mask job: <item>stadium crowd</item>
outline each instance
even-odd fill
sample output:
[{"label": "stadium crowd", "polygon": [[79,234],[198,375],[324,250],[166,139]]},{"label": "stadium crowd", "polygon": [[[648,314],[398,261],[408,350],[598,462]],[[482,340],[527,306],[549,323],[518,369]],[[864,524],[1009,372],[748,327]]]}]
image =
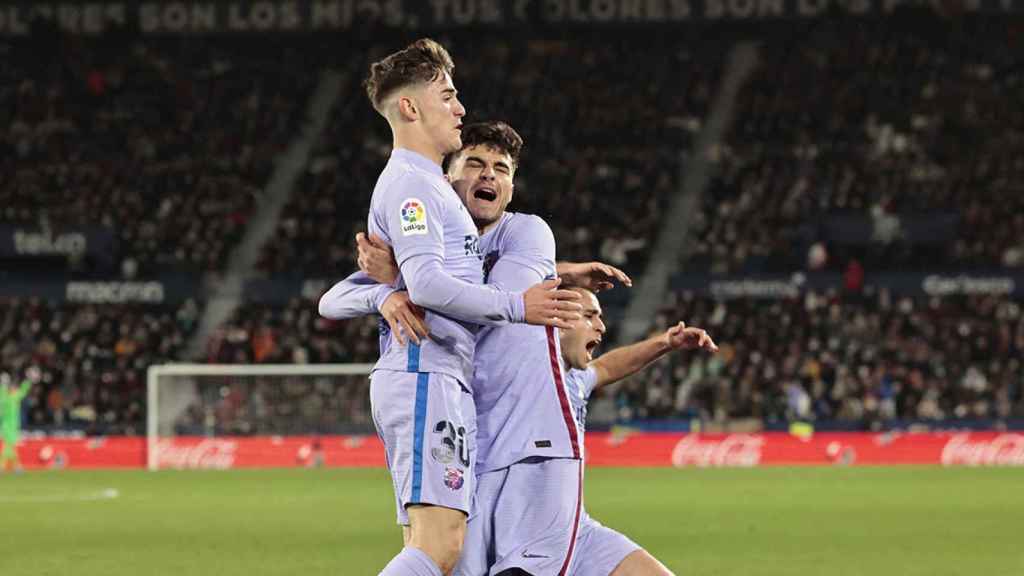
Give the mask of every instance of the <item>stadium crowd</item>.
[{"label": "stadium crowd", "polygon": [[[761,63],[740,93],[732,130],[708,156],[715,173],[686,244],[682,273],[736,274],[817,269],[859,270],[1024,267],[1023,111],[1021,75],[1003,25],[979,18],[960,26],[822,20],[759,30]],[[115,238],[109,260],[72,261],[71,269],[103,278],[224,270],[230,249],[239,241],[277,156],[297,133],[321,66],[316,50],[298,46],[292,51],[243,40],[129,41],[62,40],[0,44],[0,167],[9,177],[0,184],[0,225],[47,231],[97,225]],[[1020,301],[1007,297],[904,298],[871,289],[778,300],[716,300],[679,291],[652,327],[680,319],[708,329],[723,348],[717,356],[679,355],[597,397],[618,421],[658,418],[834,420],[867,427],[890,419],[1001,418],[1024,414],[1019,352],[1024,345]],[[541,31],[503,42],[479,44],[477,34],[460,32],[439,38],[457,58],[455,80],[472,120],[505,119],[527,140],[511,209],[544,216],[555,232],[560,260],[602,260],[641,275],[669,196],[679,191],[681,167],[706,119],[734,35],[708,27],[681,38],[643,31],[611,37],[582,33],[555,39]],[[69,426],[97,433],[142,433],[145,369],[151,363],[177,359],[201,312],[200,305],[95,305],[0,299],[0,366],[14,373],[39,364],[45,377],[27,401],[27,427]],[[394,44],[355,42],[338,56],[345,97],[340,97],[278,224],[277,233],[263,248],[259,268],[268,278],[338,279],[356,267],[352,236],[364,229],[370,191],[391,146],[386,125],[369,107],[359,85],[368,63]],[[334,323],[318,317],[314,299],[298,297],[283,305],[248,302],[206,342],[206,361],[230,363],[372,362],[377,356],[377,319]],[[368,423],[366,387],[258,381],[259,399],[242,402],[240,383],[211,386],[177,423],[180,430],[210,430],[211,413],[220,429],[248,433],[284,430],[291,414]]]},{"label": "stadium crowd", "polygon": [[236,311],[231,319],[216,330],[209,340],[206,358],[208,362],[241,364],[254,363],[359,363],[376,361],[378,354],[378,319],[374,317],[342,322],[328,320],[318,315],[316,301],[296,297],[284,306],[251,303]]},{"label": "stadium crowd", "polygon": [[1023,158],[1016,152],[1024,141],[1024,112],[1018,104],[1024,92],[1024,79],[1012,46],[1014,24],[1004,19],[969,19],[956,26],[915,13],[913,19],[862,20],[853,25],[844,20],[820,20],[794,31],[788,28],[762,43],[762,61],[739,98],[734,126],[727,140],[711,154],[718,173],[704,199],[684,264],[685,270],[728,274],[829,267],[840,269],[856,258],[866,268],[970,269],[1024,266]]},{"label": "stadium crowd", "polygon": [[608,393],[615,403],[619,420],[658,418],[693,418],[720,422],[730,418],[757,418],[769,423],[791,420],[831,420],[868,427],[892,420],[1001,419],[1024,416],[1024,372],[1020,363],[1024,344],[1024,317],[1020,301],[1002,296],[956,296],[913,299],[870,288],[864,293],[832,293],[808,292],[799,297],[780,300],[716,300],[684,291],[673,293],[674,302],[660,311],[653,327],[662,329],[679,319],[707,329],[721,346],[721,352],[713,356],[689,353],[677,355]]},{"label": "stadium crowd", "polygon": [[[544,216],[552,227],[558,244],[559,258],[580,260],[598,257],[630,271],[641,272],[668,196],[677,189],[680,164],[706,115],[728,43],[711,35],[677,39],[658,34],[609,39],[586,35],[554,40],[539,34],[505,42],[478,44],[476,35],[439,38],[456,57],[455,81],[468,112],[466,122],[490,119],[506,119],[526,141],[511,209]],[[353,235],[364,228],[370,192],[392,146],[386,124],[369,106],[358,84],[370,61],[392,45],[376,45],[356,55],[344,91],[361,96],[340,99],[316,150],[281,219],[276,237],[264,247],[261,267],[268,274],[322,275],[342,276],[355,268]]]},{"label": "stadium crowd", "polygon": [[165,41],[111,38],[94,41],[40,32],[34,39],[1,44],[0,84],[0,169],[8,176],[0,186],[0,223],[53,234],[68,229],[100,229],[112,237],[111,248],[93,259],[79,255],[72,268],[83,274],[147,276],[170,270],[210,271],[224,268],[230,249],[237,243],[277,157],[300,127],[306,102],[317,79],[317,69],[296,64],[308,59],[297,50],[270,49],[253,41]]},{"label": "stadium crowd", "polygon": [[187,338],[195,328],[199,312],[197,302],[189,300],[179,306],[127,304],[57,304],[38,299],[5,299],[0,299],[0,365],[17,381],[29,366],[38,366],[43,374],[39,385],[34,386],[25,402],[25,427],[32,429],[76,430],[94,434],[145,434],[146,369],[152,364],[177,360]]}]

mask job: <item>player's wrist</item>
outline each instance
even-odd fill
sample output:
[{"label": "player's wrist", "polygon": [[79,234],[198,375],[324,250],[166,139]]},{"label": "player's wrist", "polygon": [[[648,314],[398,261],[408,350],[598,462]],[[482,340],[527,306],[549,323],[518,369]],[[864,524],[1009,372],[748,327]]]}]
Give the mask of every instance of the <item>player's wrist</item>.
[{"label": "player's wrist", "polygon": [[509,303],[508,314],[509,318],[512,323],[524,323],[526,320],[526,311],[525,292],[513,292],[509,294]]},{"label": "player's wrist", "polygon": [[669,331],[665,331],[665,332],[658,336],[657,339],[658,353],[666,353],[676,348],[673,345],[672,339]]},{"label": "player's wrist", "polygon": [[378,312],[382,312],[384,306],[390,297],[398,291],[388,286],[381,286],[376,295],[374,304]]}]

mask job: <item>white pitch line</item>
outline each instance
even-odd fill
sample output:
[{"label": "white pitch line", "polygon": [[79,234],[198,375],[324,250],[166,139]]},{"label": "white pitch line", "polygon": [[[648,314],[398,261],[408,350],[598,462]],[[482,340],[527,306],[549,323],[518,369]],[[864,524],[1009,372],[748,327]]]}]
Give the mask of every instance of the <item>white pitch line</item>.
[{"label": "white pitch line", "polygon": [[108,488],[100,491],[81,494],[55,494],[32,496],[34,495],[16,496],[0,496],[0,503],[54,503],[77,502],[110,500],[118,498],[120,494],[118,490],[113,488]]}]

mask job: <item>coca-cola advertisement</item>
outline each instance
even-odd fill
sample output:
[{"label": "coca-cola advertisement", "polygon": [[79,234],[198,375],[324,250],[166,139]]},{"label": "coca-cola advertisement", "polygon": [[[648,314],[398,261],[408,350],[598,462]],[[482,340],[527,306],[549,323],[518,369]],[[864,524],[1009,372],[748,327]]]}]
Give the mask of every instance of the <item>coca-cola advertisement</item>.
[{"label": "coca-cola advertisement", "polygon": [[620,434],[608,433],[590,433],[587,438],[587,456],[589,465],[600,466],[741,467],[787,465],[892,465],[915,464],[954,466],[1024,466],[1024,435],[1012,433],[983,432],[961,433],[824,433],[801,435],[782,433],[738,434],[684,434],[630,433]]},{"label": "coca-cola advertisement", "polygon": [[[588,466],[719,467],[892,465],[917,464],[951,466],[1024,466],[1024,434],[1007,432],[933,433],[825,433],[798,435],[783,433],[737,434],[696,434],[629,432],[622,433],[590,432],[585,441]],[[297,467],[385,467],[384,448],[377,436],[263,436],[259,437],[186,437],[164,438],[154,442],[154,464],[161,469],[213,469]],[[24,441],[17,447],[23,464],[29,469],[92,468],[144,468],[148,463],[147,439],[139,437],[111,437],[103,438],[63,439],[38,438]]]},{"label": "coca-cola advertisement", "polygon": [[941,463],[946,466],[958,465],[973,466],[1024,466],[1024,435],[1018,434],[1005,433],[996,435],[990,439],[978,439],[977,435],[967,434],[956,434],[945,445],[941,454]]}]

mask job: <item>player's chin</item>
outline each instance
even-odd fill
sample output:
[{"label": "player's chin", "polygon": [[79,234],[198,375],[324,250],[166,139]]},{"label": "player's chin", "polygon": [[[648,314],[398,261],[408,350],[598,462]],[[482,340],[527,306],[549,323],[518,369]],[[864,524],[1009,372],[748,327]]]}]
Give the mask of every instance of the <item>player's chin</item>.
[{"label": "player's chin", "polygon": [[460,131],[456,130],[455,135],[450,143],[448,153],[456,152],[462,148],[462,140]]}]

